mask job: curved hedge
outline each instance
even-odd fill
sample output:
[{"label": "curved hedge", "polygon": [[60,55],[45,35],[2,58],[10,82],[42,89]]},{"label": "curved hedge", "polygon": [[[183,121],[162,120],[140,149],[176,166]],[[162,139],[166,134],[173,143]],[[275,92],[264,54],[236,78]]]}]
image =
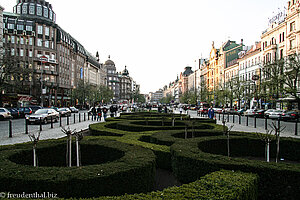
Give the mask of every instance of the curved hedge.
[{"label": "curved hedge", "polygon": [[253,174],[237,172],[229,171],[222,170],[222,171],[215,172],[207,175],[194,182],[177,187],[172,187],[165,189],[161,191],[152,192],[147,194],[137,194],[120,196],[106,197],[101,197],[96,199],[101,200],[115,200],[132,199],[147,200],[151,199],[162,200],[184,199],[189,200],[193,199],[212,200],[253,200],[257,199],[257,185],[258,179],[257,175]]},{"label": "curved hedge", "polygon": [[[236,170],[247,172],[255,173],[259,175],[259,199],[297,199],[300,195],[299,184],[300,186],[300,166],[295,164],[273,163],[268,163],[263,161],[243,159],[244,158],[234,158],[225,156],[227,153],[226,138],[222,136],[218,136],[214,137],[210,137],[193,139],[188,141],[180,141],[171,146],[172,162],[174,172],[179,180],[186,183],[196,180],[204,175],[221,169]],[[232,154],[237,156],[246,155],[245,152],[249,152],[249,156],[257,156],[263,154],[264,150],[262,142],[259,142],[259,139],[252,136],[246,136],[244,137],[232,137],[231,142],[231,150]],[[295,139],[287,139],[281,138],[281,156],[293,160],[299,161],[299,154],[297,155],[300,149],[300,141]],[[296,154],[291,154],[292,151]]]},{"label": "curved hedge", "polygon": [[[134,145],[130,145],[116,141],[95,139],[90,137],[81,141],[82,156],[90,156],[86,159],[87,166],[77,167],[37,167],[29,166],[29,160],[33,158],[28,153],[33,146],[30,144],[22,145],[22,148],[13,149],[0,151],[0,183],[0,191],[8,191],[12,193],[32,193],[37,192],[41,193],[47,191],[57,193],[59,197],[96,197],[106,195],[121,195],[127,193],[134,193],[147,192],[152,190],[154,184],[155,170],[155,156],[152,151]],[[41,141],[38,146],[37,155],[46,155],[47,149],[51,151],[47,159],[43,158],[41,160],[44,165],[48,165],[53,162],[60,163],[51,166],[60,166],[66,156],[62,149],[62,145],[66,142],[60,139],[55,141]],[[56,159],[60,156],[54,156],[54,154],[62,154],[60,160]],[[20,164],[16,164],[17,159],[21,159]],[[98,160],[99,164],[96,164]],[[110,159],[115,158],[116,160]]]}]

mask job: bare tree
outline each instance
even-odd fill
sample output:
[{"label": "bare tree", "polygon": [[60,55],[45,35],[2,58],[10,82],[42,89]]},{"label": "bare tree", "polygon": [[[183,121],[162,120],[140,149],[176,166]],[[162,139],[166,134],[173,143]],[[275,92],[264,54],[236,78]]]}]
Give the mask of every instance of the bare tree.
[{"label": "bare tree", "polygon": [[265,149],[266,161],[269,162],[270,162],[270,144],[271,142],[274,138],[273,134],[272,136],[272,131],[268,130],[266,130],[266,134],[261,133],[257,133],[257,135],[265,144]]},{"label": "bare tree", "polygon": [[30,139],[33,143],[33,166],[36,167],[37,167],[38,163],[36,152],[37,145],[39,141],[41,131],[40,133],[40,131],[36,134],[38,135],[33,134],[33,133],[28,135]]},{"label": "bare tree", "polygon": [[272,122],[272,125],[269,125],[275,133],[276,141],[276,164],[278,161],[279,154],[280,148],[280,133],[284,131],[286,127],[282,127],[282,128],[278,125],[277,127],[276,123]]},{"label": "bare tree", "polygon": [[66,159],[67,166],[71,167],[72,165],[72,136],[76,133],[76,129],[75,129],[72,131],[69,126],[68,129],[65,129],[63,126],[61,130],[61,131],[67,135],[67,144]]}]

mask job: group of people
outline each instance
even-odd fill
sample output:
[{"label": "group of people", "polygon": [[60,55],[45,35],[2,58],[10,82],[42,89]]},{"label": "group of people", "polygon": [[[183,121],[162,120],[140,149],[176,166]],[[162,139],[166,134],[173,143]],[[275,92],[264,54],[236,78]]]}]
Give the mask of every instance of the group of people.
[{"label": "group of people", "polygon": [[106,107],[100,108],[102,107],[97,107],[97,109],[94,105],[91,110],[92,116],[92,120],[94,120],[101,121],[102,115],[105,122],[105,119],[106,121],[108,109]]}]

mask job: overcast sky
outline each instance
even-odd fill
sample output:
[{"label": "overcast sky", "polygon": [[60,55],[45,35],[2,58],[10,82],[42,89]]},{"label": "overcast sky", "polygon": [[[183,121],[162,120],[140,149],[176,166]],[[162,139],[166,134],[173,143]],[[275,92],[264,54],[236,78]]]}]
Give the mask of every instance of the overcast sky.
[{"label": "overcast sky", "polygon": [[[239,42],[244,38],[244,44],[251,45],[260,40],[261,32],[268,27],[268,19],[277,13],[279,8],[287,7],[287,0],[83,0],[49,0],[57,17],[57,24],[79,41],[87,50],[95,55],[99,51],[100,61],[104,63],[110,55],[116,66],[118,71],[122,71],[126,65],[131,77],[140,84],[142,93],[154,92],[170,82],[175,80],[178,74],[183,71],[185,66],[191,66],[195,70],[195,60],[208,57],[213,40],[218,49],[224,41],[229,39]],[[5,8],[5,12],[12,12],[16,0],[1,0],[0,5]]]}]

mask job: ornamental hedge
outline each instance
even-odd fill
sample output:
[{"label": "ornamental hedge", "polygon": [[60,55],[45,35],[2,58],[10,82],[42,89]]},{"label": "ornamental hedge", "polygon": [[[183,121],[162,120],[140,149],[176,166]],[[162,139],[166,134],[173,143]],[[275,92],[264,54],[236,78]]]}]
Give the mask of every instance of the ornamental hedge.
[{"label": "ornamental hedge", "polygon": [[82,158],[83,167],[62,167],[65,162],[65,153],[63,146],[66,144],[64,140],[41,141],[38,145],[37,153],[41,167],[34,167],[30,165],[32,158],[30,152],[32,147],[31,144],[24,145],[20,148],[0,151],[0,191],[8,191],[12,193],[32,193],[36,192],[41,193],[47,191],[56,193],[61,197],[96,197],[106,195],[121,195],[127,193],[134,193],[147,192],[153,189],[155,178],[155,156],[152,151],[136,146],[109,140],[102,140],[91,138],[86,138],[81,142]]},{"label": "ornamental hedge", "polygon": [[[172,161],[173,171],[176,175],[178,179],[184,183],[194,181],[206,174],[222,169],[233,170],[238,170],[258,174],[259,178],[259,189],[258,191],[259,199],[298,199],[300,195],[299,184],[300,186],[300,166],[296,164],[278,163],[268,163],[264,161],[252,160],[241,158],[227,157],[227,148],[226,144],[227,140],[224,136],[218,136],[214,137],[198,138],[188,141],[180,141],[171,146]],[[259,139],[252,136],[232,137],[230,143],[231,154],[234,156],[241,157],[264,157],[264,145]],[[281,138],[281,153],[279,157],[299,162],[299,153],[300,141],[296,139],[287,139]],[[273,143],[270,149],[272,149],[271,156],[274,156],[275,146]]]},{"label": "ornamental hedge", "polygon": [[155,199],[159,200],[159,199],[163,200],[184,199],[189,200],[193,199],[212,200],[219,200],[223,199],[230,200],[253,200],[257,199],[257,188],[258,178],[255,174],[221,170],[207,175],[194,182],[177,187],[172,187],[165,189],[162,191],[158,191],[145,194],[138,194],[118,196],[110,196],[97,198],[97,200],[119,200],[128,199],[132,200],[136,199],[143,200]]}]

